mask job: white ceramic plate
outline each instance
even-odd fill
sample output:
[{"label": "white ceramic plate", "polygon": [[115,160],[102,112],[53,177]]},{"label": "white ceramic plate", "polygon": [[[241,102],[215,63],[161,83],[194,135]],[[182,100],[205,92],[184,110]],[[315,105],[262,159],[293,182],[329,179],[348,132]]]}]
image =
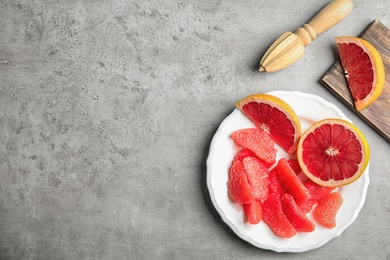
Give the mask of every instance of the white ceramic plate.
[{"label": "white ceramic plate", "polygon": [[[239,129],[250,127],[254,127],[253,123],[244,116],[240,110],[236,109],[221,123],[218,129],[212,140],[207,161],[207,183],[210,196],[214,206],[221,216],[224,222],[241,238],[259,248],[272,250],[278,252],[302,252],[317,248],[322,246],[332,239],[341,235],[342,232],[354,222],[364,203],[369,182],[369,168],[368,165],[362,177],[353,183],[337,189],[342,195],[344,202],[339,211],[336,218],[337,226],[333,229],[327,229],[316,224],[316,230],[310,233],[297,233],[294,237],[287,239],[278,238],[263,221],[256,225],[252,225],[244,221],[242,209],[240,205],[231,201],[228,196],[227,186],[228,172],[233,158],[237,151],[237,149],[230,137],[231,133]],[[350,121],[342,112],[339,108],[325,100],[317,96],[300,92],[280,91],[269,92],[285,101],[294,109],[301,121],[302,133],[312,124],[324,118],[341,118]],[[277,159],[283,157],[288,158],[288,154],[277,146],[278,150]],[[307,216],[313,220],[311,213]]]}]

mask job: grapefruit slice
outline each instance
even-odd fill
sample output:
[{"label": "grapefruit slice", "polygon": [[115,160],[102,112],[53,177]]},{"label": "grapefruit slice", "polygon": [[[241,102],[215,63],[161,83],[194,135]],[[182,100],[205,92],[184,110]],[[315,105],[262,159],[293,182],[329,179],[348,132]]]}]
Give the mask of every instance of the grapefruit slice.
[{"label": "grapefruit slice", "polygon": [[260,201],[258,200],[254,200],[252,203],[243,205],[244,211],[248,221],[251,224],[257,224],[261,221],[262,217],[262,206]]},{"label": "grapefruit slice", "polygon": [[276,168],[274,168],[270,171],[269,172],[268,176],[269,182],[269,193],[275,193],[279,195],[281,197],[286,191],[283,186],[281,182],[277,176]]},{"label": "grapefruit slice", "polygon": [[248,128],[244,129],[240,129],[232,133],[231,137],[236,144],[240,146],[248,149],[255,153],[257,157],[269,163],[273,164],[276,160],[276,153],[277,151],[275,147],[275,143],[267,133],[259,129],[255,128]]},{"label": "grapefruit slice", "polygon": [[321,186],[320,186],[309,179],[304,182],[304,185],[308,190],[311,195],[311,197],[310,199],[316,202],[318,202],[334,190],[334,188]]},{"label": "grapefruit slice", "polygon": [[335,187],[346,185],[355,181],[362,175],[369,161],[370,153],[368,144],[364,136],[358,128],[349,122],[342,119],[333,119],[324,119],[314,124],[307,129],[302,136],[298,144],[297,157],[302,170],[309,179],[322,186]]},{"label": "grapefruit slice", "polygon": [[299,175],[301,172],[301,170],[298,160],[294,159],[289,159],[287,160],[290,167],[292,168],[296,175]]},{"label": "grapefruit slice", "polygon": [[227,184],[229,197],[234,201],[243,204],[248,204],[253,202],[254,200],[253,190],[248,181],[246,173],[243,165],[241,161],[234,161],[230,169],[229,174],[229,178]]},{"label": "grapefruit slice", "polygon": [[235,156],[233,159],[233,161],[237,161],[235,160],[242,161],[244,158],[249,157],[256,157],[255,152],[254,154],[251,150],[247,149],[241,149]]},{"label": "grapefruit slice", "polygon": [[334,190],[334,188],[321,186],[308,179],[303,183],[304,185],[308,190],[311,196],[309,200],[302,203],[298,203],[302,211],[306,213],[310,212],[314,205],[317,203]]},{"label": "grapefruit slice", "polygon": [[279,98],[268,94],[255,94],[244,98],[236,103],[236,107],[240,109],[257,127],[264,130],[269,133],[277,144],[278,144],[286,151],[290,154],[294,154],[296,150],[298,141],[301,134],[301,127],[299,119],[295,111],[286,102]]},{"label": "grapefruit slice", "polygon": [[308,218],[304,212],[302,212],[297,204],[291,194],[287,193],[285,193],[281,200],[282,209],[287,218],[295,229],[300,232],[310,232],[314,231],[315,227],[314,223]]},{"label": "grapefruit slice", "polygon": [[275,193],[270,193],[267,199],[263,204],[263,220],[277,236],[284,238],[289,238],[295,235],[296,231],[285,215],[282,210],[281,200],[280,199],[279,194]]},{"label": "grapefruit slice", "polygon": [[261,161],[256,158],[252,157],[245,157],[242,162],[247,175],[248,181],[251,186],[253,190],[253,194],[255,199],[262,201],[263,201],[267,198],[269,189],[268,187],[269,183],[268,176],[268,171],[266,167],[261,163]]},{"label": "grapefruit slice", "polygon": [[331,229],[335,227],[336,225],[336,217],[337,213],[343,202],[343,199],[340,193],[336,192],[332,192],[332,193],[327,194],[318,204],[314,209],[313,212],[313,216],[314,220],[318,222],[321,226]]},{"label": "grapefruit slice", "polygon": [[245,148],[244,149],[240,149],[236,155],[235,156],[233,160],[234,161],[236,160],[243,161],[244,158],[249,157],[253,157],[259,160],[267,169],[271,167],[274,163],[275,162],[269,163],[259,158],[258,158],[256,154],[250,150]]},{"label": "grapefruit slice", "polygon": [[306,187],[303,184],[288,163],[288,160],[285,158],[281,158],[278,162],[277,166],[276,167],[277,176],[280,180],[284,188],[294,197],[296,201],[301,202],[302,202],[306,201],[310,199],[310,194]]},{"label": "grapefruit slice", "polygon": [[368,106],[378,99],[383,89],[385,78],[385,73],[383,61],[379,52],[373,45],[364,39],[353,37],[337,37],[336,42],[341,62],[355,106],[358,111]]}]

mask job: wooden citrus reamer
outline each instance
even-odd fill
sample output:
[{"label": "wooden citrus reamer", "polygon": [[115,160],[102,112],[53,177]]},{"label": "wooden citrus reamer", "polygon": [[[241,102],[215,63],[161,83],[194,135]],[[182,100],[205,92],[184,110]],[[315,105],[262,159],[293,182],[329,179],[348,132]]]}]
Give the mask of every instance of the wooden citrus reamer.
[{"label": "wooden citrus reamer", "polygon": [[260,62],[260,67],[259,71],[272,72],[278,71],[287,67],[295,62],[304,55],[304,47],[316,39],[316,36],[327,30],[339,22],[344,18],[352,11],[353,5],[351,0],[333,0],[319,12],[307,23],[297,29],[294,33],[290,32],[286,32],[273,43],[265,53]]}]

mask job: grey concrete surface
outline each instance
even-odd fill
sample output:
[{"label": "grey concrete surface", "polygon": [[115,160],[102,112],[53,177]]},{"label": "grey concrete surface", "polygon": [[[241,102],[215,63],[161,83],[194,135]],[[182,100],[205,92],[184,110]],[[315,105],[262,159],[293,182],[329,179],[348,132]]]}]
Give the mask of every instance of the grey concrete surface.
[{"label": "grey concrete surface", "polygon": [[[294,1],[287,0],[273,1],[218,1],[206,0],[192,1],[64,0],[0,0],[0,259],[314,259],[390,259],[390,229],[389,144],[367,125],[350,111],[318,82],[335,60],[334,37],[341,35],[357,35],[375,18],[390,27],[388,0],[355,0],[353,13],[335,27],[320,36],[306,48],[306,55],[291,67],[281,72],[266,74],[257,72],[258,63],[265,50],[281,33],[294,30],[309,19],[329,1],[320,0]],[[210,142],[219,124],[232,111],[237,100],[249,94],[273,90],[296,90],[318,95],[337,105],[365,134],[371,147],[370,184],[365,205],[354,223],[340,236],[318,249],[300,254],[279,254],[257,248],[241,240],[224,224],[212,205],[206,186],[206,163]]]}]

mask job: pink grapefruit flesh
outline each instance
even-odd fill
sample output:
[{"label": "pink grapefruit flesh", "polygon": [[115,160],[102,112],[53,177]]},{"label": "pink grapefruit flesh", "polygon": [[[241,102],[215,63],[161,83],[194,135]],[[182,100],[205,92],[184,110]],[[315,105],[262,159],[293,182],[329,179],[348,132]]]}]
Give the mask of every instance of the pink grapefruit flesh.
[{"label": "pink grapefruit flesh", "polygon": [[276,153],[277,151],[275,147],[275,142],[271,138],[265,131],[255,128],[247,128],[245,129],[241,129],[234,132],[231,137],[236,144],[240,146],[248,149],[255,153],[257,157],[269,163],[274,163],[276,160]]}]

